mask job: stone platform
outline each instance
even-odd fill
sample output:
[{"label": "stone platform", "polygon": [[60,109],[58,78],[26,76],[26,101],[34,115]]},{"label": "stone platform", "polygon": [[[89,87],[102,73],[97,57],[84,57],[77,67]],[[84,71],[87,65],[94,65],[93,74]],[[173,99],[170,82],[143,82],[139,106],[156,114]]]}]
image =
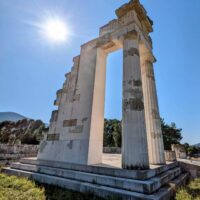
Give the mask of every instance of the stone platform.
[{"label": "stone platform", "polygon": [[26,177],[42,183],[50,184],[80,192],[91,192],[97,195],[105,198],[109,196],[116,196],[122,199],[143,199],[168,200],[173,194],[174,188],[185,183],[188,176],[188,173],[183,173],[177,162],[172,163],[162,166],[151,166],[152,169],[148,170],[127,170],[121,169],[119,165],[120,161],[120,155],[104,155],[103,163],[98,166],[91,166],[67,163],[46,161],[42,160],[36,160],[36,158],[23,159],[18,163],[13,163],[10,168],[4,168],[3,171],[8,174]]}]

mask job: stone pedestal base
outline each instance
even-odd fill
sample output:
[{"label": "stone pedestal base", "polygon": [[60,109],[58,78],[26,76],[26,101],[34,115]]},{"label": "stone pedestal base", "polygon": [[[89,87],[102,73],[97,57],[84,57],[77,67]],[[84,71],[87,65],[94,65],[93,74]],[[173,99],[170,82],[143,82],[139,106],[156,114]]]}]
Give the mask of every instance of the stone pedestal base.
[{"label": "stone pedestal base", "polygon": [[157,200],[161,199],[165,200],[169,200],[173,194],[173,190],[172,186],[183,185],[188,176],[188,174],[183,173],[177,162],[173,163],[153,169],[141,171],[135,170],[127,170],[123,169],[94,166],[57,162],[48,161],[33,159],[22,159],[20,163],[13,163],[11,168],[4,168],[3,171],[8,174],[27,177],[41,183],[50,184],[64,188],[80,192],[91,192],[98,196],[105,198],[112,196],[124,199],[129,199],[133,200],[137,199],[146,200]]}]

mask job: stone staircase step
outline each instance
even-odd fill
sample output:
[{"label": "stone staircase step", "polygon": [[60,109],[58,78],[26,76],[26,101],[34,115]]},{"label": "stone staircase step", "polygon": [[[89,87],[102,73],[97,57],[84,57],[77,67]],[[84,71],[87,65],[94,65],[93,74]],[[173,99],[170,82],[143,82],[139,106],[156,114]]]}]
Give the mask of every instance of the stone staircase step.
[{"label": "stone staircase step", "polygon": [[111,187],[118,188],[131,191],[143,193],[147,194],[151,194],[157,190],[162,186],[181,174],[181,168],[177,167],[167,171],[162,174],[145,181],[123,178],[97,174],[85,172],[70,170],[62,169],[58,168],[48,167],[40,165],[34,165],[17,163],[13,163],[11,166],[12,169],[14,169],[31,172],[37,173],[38,172],[42,174],[50,175],[69,179],[74,180],[86,182],[101,185]]},{"label": "stone staircase step", "polygon": [[144,180],[149,179],[164,172],[174,168],[178,166],[178,162],[174,162],[166,165],[160,166],[154,169],[146,170],[127,170],[118,168],[102,167],[97,166],[85,165],[69,163],[59,162],[55,162],[43,160],[38,160],[35,158],[25,158],[20,160],[20,163],[26,164],[37,165],[41,165],[49,167],[53,167],[62,169],[66,169],[70,170],[79,171],[97,174],[112,176],[116,177],[127,178],[138,180]]},{"label": "stone staircase step", "polygon": [[[3,171],[8,174],[10,175],[14,175],[26,177],[30,179],[32,179],[41,183],[55,185],[64,188],[80,192],[91,192],[98,196],[105,198],[109,197],[110,196],[115,196],[121,198],[125,200],[129,199],[130,200],[161,200],[165,199],[166,200],[170,200],[170,197],[173,189],[171,186],[167,186],[162,188],[157,192],[153,193],[155,194],[148,195],[136,192],[129,191],[121,189],[99,185],[94,183],[88,183],[81,181],[73,180],[65,178],[38,173],[31,172],[14,169],[8,168],[4,168]],[[184,181],[184,177],[181,179],[177,179],[173,180],[176,181],[178,185],[180,181]]]}]

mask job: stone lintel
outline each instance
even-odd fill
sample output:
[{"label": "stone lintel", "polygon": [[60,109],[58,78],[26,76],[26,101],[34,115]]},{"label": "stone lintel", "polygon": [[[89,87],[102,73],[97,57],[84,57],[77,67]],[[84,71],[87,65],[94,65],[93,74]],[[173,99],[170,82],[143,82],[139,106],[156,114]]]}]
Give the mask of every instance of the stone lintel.
[{"label": "stone lintel", "polygon": [[112,42],[111,34],[109,33],[106,34],[98,38],[97,41],[96,46],[98,47],[108,44],[110,42]]},{"label": "stone lintel", "polygon": [[110,22],[100,27],[100,31],[101,30],[105,28],[110,24],[114,23],[118,24],[118,20],[116,19],[112,19],[114,20],[108,21]]},{"label": "stone lintel", "polygon": [[121,18],[122,17],[127,13],[132,10],[135,10],[140,21],[143,22],[146,27],[148,31],[148,32],[152,32],[153,30],[152,25],[153,27],[153,22],[147,15],[147,13],[144,7],[140,4],[139,0],[131,0],[130,2],[125,4],[118,9],[116,10],[116,14],[118,18]]},{"label": "stone lintel", "polygon": [[138,34],[136,30],[133,30],[129,32],[125,35],[124,34],[124,39],[134,39],[132,40],[138,39]]},{"label": "stone lintel", "polygon": [[99,48],[99,47],[103,49],[106,54],[110,53],[117,50],[118,49],[122,46],[120,43],[119,38],[117,41],[114,37],[113,39],[110,33],[108,33],[104,35],[99,37],[96,44],[96,47]]},{"label": "stone lintel", "polygon": [[110,42],[103,46],[103,49],[106,50],[113,48],[116,46],[114,42]]},{"label": "stone lintel", "polygon": [[88,46],[93,45],[95,46],[98,39],[99,38],[96,38],[92,40],[85,43],[81,45],[81,48]]}]

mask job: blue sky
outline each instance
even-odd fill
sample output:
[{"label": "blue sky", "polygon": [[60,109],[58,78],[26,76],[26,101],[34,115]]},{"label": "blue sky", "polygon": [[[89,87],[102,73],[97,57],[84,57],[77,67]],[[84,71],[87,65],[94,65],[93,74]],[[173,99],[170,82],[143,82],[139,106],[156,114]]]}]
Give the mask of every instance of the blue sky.
[{"label": "blue sky", "polygon": [[[51,113],[55,109],[53,102],[55,98],[56,91],[61,88],[64,81],[64,74],[69,71],[72,65],[72,58],[80,53],[80,45],[98,36],[98,29],[116,16],[114,10],[127,1],[123,0],[61,0],[57,1],[53,0],[0,0],[0,111],[13,111],[35,119],[41,119],[48,123]],[[200,53],[199,49],[200,43],[200,0],[194,0],[189,1],[183,0],[153,0],[142,0],[142,2],[154,22],[154,33],[151,34],[154,45],[154,53],[157,59],[155,66],[155,71],[161,116],[164,118],[167,123],[175,122],[177,126],[183,128],[183,143],[187,141],[192,144],[200,142],[200,66],[199,61]],[[106,95],[105,117],[110,118],[121,118],[122,51],[118,51],[108,56]],[[66,43],[58,44],[53,44],[42,37],[37,28],[33,24],[43,21],[49,15],[57,16],[65,21],[71,28],[72,34]]]}]

